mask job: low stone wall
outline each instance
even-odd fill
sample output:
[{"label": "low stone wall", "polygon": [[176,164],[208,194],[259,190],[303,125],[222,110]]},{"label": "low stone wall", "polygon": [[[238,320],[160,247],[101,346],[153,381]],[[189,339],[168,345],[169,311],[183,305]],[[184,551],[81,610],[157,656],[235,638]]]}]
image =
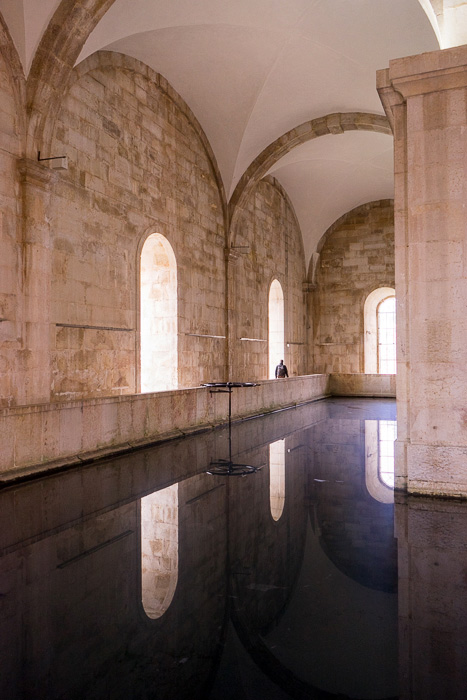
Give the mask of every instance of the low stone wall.
[{"label": "low stone wall", "polygon": [[386,397],[396,397],[396,376],[393,374],[360,374],[354,373],[350,374],[338,373],[329,374],[330,380],[330,384],[329,388],[332,395],[345,396]]},{"label": "low stone wall", "polygon": [[[126,450],[221,423],[228,418],[228,396],[223,393],[211,393],[208,387],[199,387],[173,391],[84,400],[64,403],[42,404],[4,409],[0,413],[0,483],[31,470],[60,467]],[[259,414],[330,396],[329,375],[309,375],[281,380],[266,380],[253,387],[233,389],[232,398],[232,415],[235,419]]]}]

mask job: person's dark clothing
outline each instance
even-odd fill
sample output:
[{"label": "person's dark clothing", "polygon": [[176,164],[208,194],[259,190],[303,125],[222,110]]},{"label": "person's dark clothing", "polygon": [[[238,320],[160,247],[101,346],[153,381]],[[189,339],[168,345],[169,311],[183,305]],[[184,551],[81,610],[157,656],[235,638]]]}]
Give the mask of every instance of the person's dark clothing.
[{"label": "person's dark clothing", "polygon": [[284,365],[282,360],[276,367],[275,372],[275,378],[284,378],[289,376],[287,368],[285,364]]}]

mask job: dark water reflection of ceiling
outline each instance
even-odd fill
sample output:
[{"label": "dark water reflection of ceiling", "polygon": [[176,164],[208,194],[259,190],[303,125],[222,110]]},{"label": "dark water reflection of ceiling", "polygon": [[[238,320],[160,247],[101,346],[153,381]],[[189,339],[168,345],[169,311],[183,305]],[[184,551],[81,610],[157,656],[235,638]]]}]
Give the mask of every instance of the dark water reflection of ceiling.
[{"label": "dark water reflection of ceiling", "polygon": [[[255,474],[227,479],[206,474],[211,461],[228,457],[229,431],[221,429],[5,489],[0,494],[0,697],[4,700],[97,700],[192,699],[383,698],[398,697],[398,674],[403,698],[463,698],[461,658],[465,656],[467,566],[464,505],[395,499],[397,541],[394,537],[394,504],[378,502],[367,489],[365,421],[395,420],[394,401],[332,399],[232,425],[232,454],[237,461],[263,467]],[[283,497],[276,494],[276,520],[271,513],[270,443],[279,444],[284,456]],[[172,586],[164,614],[152,614],[148,595],[156,597]],[[173,484],[169,501],[157,499]],[[397,590],[397,542],[399,550],[399,585]],[[159,529],[152,531],[151,517]]]}]

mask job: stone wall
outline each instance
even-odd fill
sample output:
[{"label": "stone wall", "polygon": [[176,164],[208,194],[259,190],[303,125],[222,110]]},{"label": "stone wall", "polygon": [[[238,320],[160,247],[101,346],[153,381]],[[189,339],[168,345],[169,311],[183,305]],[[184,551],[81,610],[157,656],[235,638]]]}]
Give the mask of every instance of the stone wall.
[{"label": "stone wall", "polygon": [[144,239],[151,233],[162,233],[168,240],[176,256],[178,279],[179,386],[193,386],[204,380],[223,380],[226,341],[207,339],[203,335],[225,336],[223,204],[212,160],[194,117],[178,95],[157,75],[142,64],[117,54],[102,53],[85,62],[79,69],[58,117],[53,152],[68,155],[69,168],[57,181],[52,205],[53,255],[52,312],[54,346],[52,352],[53,379],[52,398],[59,399],[137,392],[139,275],[139,257]]},{"label": "stone wall", "polygon": [[268,299],[270,285],[275,278],[280,282],[284,296],[285,345],[284,359],[291,375],[306,374],[306,309],[303,288],[305,273],[302,235],[293,209],[285,192],[275,179],[268,177],[259,182],[235,230],[232,244],[235,260],[230,267],[232,279],[230,307],[234,310],[231,327],[231,376],[234,381],[260,380],[268,378]]},{"label": "stone wall", "polygon": [[379,287],[394,287],[394,225],[393,204],[390,199],[366,204],[351,211],[336,222],[326,233],[321,244],[320,256],[316,273],[316,287],[313,293],[312,312],[314,331],[314,357],[313,372],[326,372],[358,373],[364,371],[364,302],[369,293]]}]

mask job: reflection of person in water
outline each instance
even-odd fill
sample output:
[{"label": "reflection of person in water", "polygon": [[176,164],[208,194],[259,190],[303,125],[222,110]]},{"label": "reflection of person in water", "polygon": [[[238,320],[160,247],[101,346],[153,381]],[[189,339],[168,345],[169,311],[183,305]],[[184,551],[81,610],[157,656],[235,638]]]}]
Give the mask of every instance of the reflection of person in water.
[{"label": "reflection of person in water", "polygon": [[289,376],[287,368],[282,358],[279,363],[276,367],[275,372],[275,378],[284,378]]}]

